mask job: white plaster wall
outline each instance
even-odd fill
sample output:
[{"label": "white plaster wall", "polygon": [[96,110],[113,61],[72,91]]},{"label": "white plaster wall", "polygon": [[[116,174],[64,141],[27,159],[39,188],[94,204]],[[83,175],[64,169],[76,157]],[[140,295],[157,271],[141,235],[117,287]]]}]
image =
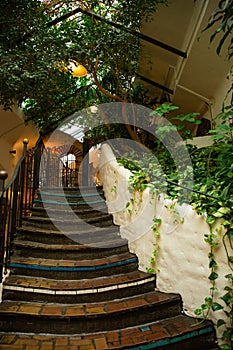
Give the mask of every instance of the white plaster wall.
[{"label": "white plaster wall", "polygon": [[[157,288],[162,291],[178,293],[182,295],[184,311],[191,316],[195,316],[194,311],[204,303],[205,297],[209,296],[211,284],[208,278],[210,274],[208,254],[209,246],[204,240],[204,235],[209,233],[209,228],[205,221],[205,217],[197,215],[190,205],[177,205],[170,207],[175,203],[160,194],[158,198],[153,198],[148,188],[141,195],[137,194],[130,206],[125,208],[133,195],[128,189],[128,183],[130,172],[122,166],[118,164],[110,147],[105,143],[101,150],[99,169],[100,169],[100,176],[109,210],[113,215],[114,222],[120,226],[120,233],[122,237],[128,239],[130,251],[136,254],[139,260],[139,269],[144,271],[150,266],[149,259],[151,258],[155,243],[159,244],[159,252],[157,260]],[[217,289],[216,296],[225,294],[224,289],[226,282],[225,275],[231,272],[228,266],[224,248],[221,243],[216,252],[216,259],[219,264],[218,272],[221,277],[217,279]],[[153,217],[161,218],[162,222],[159,228],[160,237],[156,238],[151,228],[153,224]],[[209,315],[215,324],[217,319],[225,317],[224,311],[218,311]],[[225,305],[220,299],[216,299],[220,304]],[[218,233],[220,241],[223,233]],[[217,335],[221,337],[221,328]]]},{"label": "white plaster wall", "polygon": [[213,140],[212,136],[206,135],[208,136],[195,137],[194,136],[192,140],[187,140],[187,144],[191,144],[197,146],[199,148],[211,146],[213,144]]}]

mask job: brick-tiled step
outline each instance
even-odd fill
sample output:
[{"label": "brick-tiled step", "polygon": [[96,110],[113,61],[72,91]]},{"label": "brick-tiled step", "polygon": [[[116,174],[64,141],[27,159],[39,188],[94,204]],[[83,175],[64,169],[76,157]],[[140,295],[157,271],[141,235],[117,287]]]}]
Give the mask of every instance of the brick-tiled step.
[{"label": "brick-tiled step", "polygon": [[102,186],[85,186],[81,185],[77,187],[52,187],[52,189],[49,187],[43,186],[43,188],[42,190],[46,192],[58,193],[62,193],[64,192],[68,194],[76,194],[74,195],[85,193],[90,193],[92,194],[97,192],[98,193],[101,195],[103,194],[103,190]]},{"label": "brick-tiled step", "polygon": [[104,258],[84,260],[60,260],[31,258],[13,257],[10,264],[11,272],[13,275],[22,274],[28,276],[32,276],[61,279],[73,279],[88,278],[99,277],[104,275],[106,276],[123,273],[128,273],[137,269],[138,263],[136,256],[128,252],[127,252],[116,255],[114,255]]},{"label": "brick-tiled step", "polygon": [[72,303],[113,299],[124,297],[150,292],[154,290],[155,278],[153,275],[144,273],[136,270],[128,273],[109,276],[105,276],[93,278],[79,279],[70,280],[52,279],[19,275],[11,275],[5,280],[4,285],[3,300],[21,300],[28,301],[32,300],[36,301],[63,302]]},{"label": "brick-tiled step", "polygon": [[65,190],[64,192],[60,190],[54,191],[48,190],[44,190],[37,193],[34,203],[40,205],[44,202],[46,206],[52,204],[57,205],[61,205],[65,206],[66,205],[72,206],[88,205],[92,206],[99,205],[105,203],[102,192],[96,191],[95,189],[90,191],[83,190],[80,192],[79,190],[67,191]]},{"label": "brick-tiled step", "polygon": [[57,217],[64,217],[68,218],[72,215],[75,214],[77,217],[82,218],[94,217],[101,214],[101,213],[104,214],[108,213],[106,204],[104,201],[104,203],[94,207],[90,206],[83,206],[81,209],[79,205],[75,208],[70,209],[65,207],[59,206],[54,207],[54,205],[49,206],[49,205],[46,206],[46,210],[44,207],[40,206],[34,206],[32,210],[32,215],[36,217],[39,216],[47,217],[51,215],[52,217],[56,216]]},{"label": "brick-tiled step", "polygon": [[114,226],[110,227],[89,227],[84,230],[66,231],[68,232],[64,233],[62,231],[43,228],[39,228],[28,226],[23,226],[17,229],[17,234],[16,236],[18,240],[23,241],[21,240],[49,244],[53,241],[53,244],[76,244],[79,242],[92,245],[99,242],[104,242],[117,239],[117,241],[121,240],[122,245],[127,243],[127,241],[120,238],[119,232],[119,228]]},{"label": "brick-tiled step", "polygon": [[161,321],[159,321],[111,331],[97,332],[90,334],[64,335],[32,334],[22,334],[17,332],[11,333],[0,333],[0,350],[23,350],[27,349],[40,350],[92,350],[123,349],[146,350],[150,349],[165,350],[215,350],[219,349],[215,343],[212,325],[208,322],[198,325],[193,326],[193,319],[184,315],[180,315]]},{"label": "brick-tiled step", "polygon": [[93,209],[101,211],[102,205],[103,207],[105,203],[103,199],[101,199],[81,201],[78,202],[74,200],[72,201],[58,201],[54,199],[40,200],[42,199],[35,199],[34,202],[34,207],[37,208],[45,208],[46,210],[51,208],[52,207],[59,210],[66,210],[80,211],[83,209],[87,211]]},{"label": "brick-tiled step", "polygon": [[57,199],[66,197],[69,198],[78,198],[76,199],[89,198],[98,197],[101,199],[105,198],[104,197],[104,193],[102,188],[100,187],[88,186],[84,187],[84,186],[74,188],[66,187],[61,188],[61,187],[46,188],[44,187],[40,190],[36,192],[37,197],[41,197],[46,198],[46,196],[50,196]]},{"label": "brick-tiled step", "polygon": [[51,187],[53,188],[43,187],[41,190],[37,191],[37,194],[47,194],[57,196],[62,196],[66,195],[67,196],[74,197],[79,196],[77,197],[84,196],[93,196],[97,195],[101,197],[104,195],[102,186],[80,186],[78,187]]},{"label": "brick-tiled step", "polygon": [[9,332],[19,331],[23,332],[62,333],[72,334],[81,333],[89,333],[93,331],[103,331],[117,329],[142,324],[146,316],[147,322],[149,322],[179,315],[181,311],[181,300],[179,295],[157,292],[153,292],[141,294],[137,296],[106,301],[95,303],[80,303],[76,302],[75,305],[66,304],[42,303],[4,301],[0,308],[0,329]]},{"label": "brick-tiled step", "polygon": [[[102,240],[95,242],[91,241],[90,245],[77,244],[48,244],[37,242],[29,241],[25,241],[17,239],[14,242],[14,248],[16,256],[29,256],[39,258],[62,259],[81,259],[95,257],[103,257],[113,253],[118,254],[122,252],[126,252],[128,248],[125,240],[123,240],[118,236],[111,239]],[[85,240],[87,243],[88,237]]]},{"label": "brick-tiled step", "polygon": [[108,214],[104,213],[100,213],[94,217],[90,217],[83,219],[79,218],[75,214],[71,221],[68,217],[56,217],[58,216],[52,217],[53,216],[47,217],[40,217],[34,216],[24,219],[24,225],[27,226],[27,225],[31,226],[38,228],[57,229],[58,226],[61,231],[68,231],[81,230],[85,228],[87,224],[96,227],[105,227],[113,225],[112,216]]}]

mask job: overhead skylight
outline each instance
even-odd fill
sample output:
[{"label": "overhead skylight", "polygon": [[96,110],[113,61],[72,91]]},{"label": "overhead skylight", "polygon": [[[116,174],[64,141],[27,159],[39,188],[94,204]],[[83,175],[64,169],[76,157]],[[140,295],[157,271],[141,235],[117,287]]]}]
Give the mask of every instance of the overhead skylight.
[{"label": "overhead skylight", "polygon": [[80,140],[78,141],[83,142],[84,132],[83,127],[80,126],[72,123],[72,121],[66,123],[60,127],[59,126],[59,130],[71,136],[77,140]]}]

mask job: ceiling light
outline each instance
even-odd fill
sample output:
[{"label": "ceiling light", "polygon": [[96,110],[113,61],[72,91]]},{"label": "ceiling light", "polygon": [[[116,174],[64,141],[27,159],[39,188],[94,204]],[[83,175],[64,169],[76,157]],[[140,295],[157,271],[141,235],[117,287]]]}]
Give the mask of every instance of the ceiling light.
[{"label": "ceiling light", "polygon": [[69,60],[67,63],[63,62],[60,62],[58,65],[58,69],[64,73],[70,72],[74,77],[83,77],[87,75],[88,74],[87,70],[83,65],[78,62],[73,60]]},{"label": "ceiling light", "polygon": [[76,62],[75,63],[76,68],[72,70],[72,75],[75,77],[83,77],[87,75],[88,73],[86,68],[82,65]]}]

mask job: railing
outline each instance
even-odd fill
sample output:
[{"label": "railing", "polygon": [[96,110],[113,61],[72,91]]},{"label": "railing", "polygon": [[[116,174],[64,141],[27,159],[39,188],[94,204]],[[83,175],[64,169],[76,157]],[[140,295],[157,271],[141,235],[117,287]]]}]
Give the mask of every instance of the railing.
[{"label": "railing", "polygon": [[0,283],[2,282],[3,276],[7,273],[11,257],[13,253],[13,242],[16,235],[17,227],[21,227],[23,218],[31,215],[33,200],[38,189],[45,187],[53,188],[56,187],[77,187],[79,182],[85,186],[88,182],[88,163],[83,172],[78,169],[75,161],[71,164],[64,164],[61,160],[58,155],[53,155],[49,150],[45,148],[42,137],[40,137],[37,142],[35,147],[31,150],[27,150],[28,139],[23,140],[23,155],[16,167],[12,178],[9,183],[5,186],[5,181],[8,175],[5,171],[0,172]]},{"label": "railing", "polygon": [[24,152],[22,157],[18,163],[11,181],[5,187],[5,181],[7,177],[7,173],[4,171],[0,172],[0,249],[0,283],[3,277],[7,272],[11,256],[13,252],[13,240],[16,234],[16,228],[22,226],[22,218],[30,215],[33,203],[33,200],[36,190],[39,186],[39,177],[40,159],[44,146],[41,136],[32,150],[27,151],[27,146],[28,140],[24,139]]},{"label": "railing", "polygon": [[52,155],[49,150],[45,148],[41,135],[35,146],[32,150],[27,150],[28,139],[23,140],[23,155],[16,167],[12,178],[9,183],[5,186],[5,181],[8,175],[5,171],[0,172],[0,283],[2,282],[3,276],[7,273],[11,257],[13,253],[13,243],[17,228],[22,226],[22,218],[30,216],[33,204],[33,199],[38,189],[45,187],[77,187],[79,183],[83,185],[88,185],[88,148],[84,146],[83,155],[86,155],[85,160],[86,162],[81,171],[77,166],[77,164],[74,160],[73,164],[63,163],[58,155]]},{"label": "railing", "polygon": [[50,152],[50,149],[45,148],[42,155],[40,163],[40,184],[39,182],[40,187],[54,188],[55,187],[78,187],[79,183],[82,179],[81,178],[82,173],[78,167],[75,160],[72,162],[64,162],[60,159],[60,155]]}]

